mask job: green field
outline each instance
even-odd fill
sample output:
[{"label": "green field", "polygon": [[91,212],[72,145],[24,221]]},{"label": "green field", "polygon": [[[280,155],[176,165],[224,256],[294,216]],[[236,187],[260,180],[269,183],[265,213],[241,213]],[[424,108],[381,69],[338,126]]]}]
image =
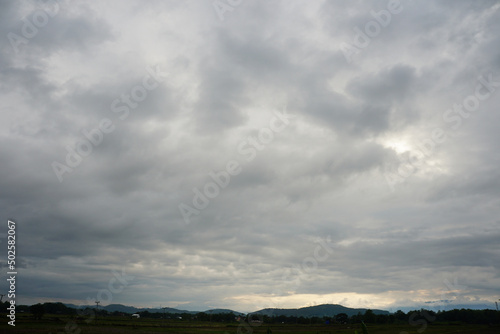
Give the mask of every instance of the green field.
[{"label": "green field", "polygon": [[[152,319],[133,319],[126,317],[105,317],[87,323],[83,318],[78,319],[74,316],[65,316],[45,315],[42,320],[34,320],[30,314],[19,314],[16,318],[16,327],[7,324],[7,317],[3,315],[4,320],[0,324],[0,333],[72,333],[76,334],[83,333],[109,334],[120,333],[183,333],[187,334],[202,333],[226,333],[230,334],[237,333],[268,333],[269,328],[273,334],[282,333],[311,334],[341,334],[345,333],[353,334],[356,329],[359,334],[363,333],[360,325],[305,325],[283,324],[255,324],[251,326],[247,323],[222,323]],[[370,334],[385,333],[398,334],[405,333],[424,333],[428,334],[443,333],[500,334],[500,326],[476,325],[453,323],[434,323],[426,326],[411,326],[407,324],[373,325],[368,324],[368,330]]]}]

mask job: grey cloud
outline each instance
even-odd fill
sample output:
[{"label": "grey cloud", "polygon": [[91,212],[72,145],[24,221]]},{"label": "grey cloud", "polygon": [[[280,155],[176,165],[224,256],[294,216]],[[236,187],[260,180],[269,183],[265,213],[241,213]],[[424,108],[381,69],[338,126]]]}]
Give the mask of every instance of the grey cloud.
[{"label": "grey cloud", "polygon": [[[49,2],[45,4],[33,2],[24,7],[11,8],[12,14],[9,26],[9,32],[18,35],[14,43],[17,50],[24,56],[31,58],[30,51],[36,53],[38,58],[48,56],[54,51],[63,48],[86,50],[88,47],[93,46],[111,38],[112,35],[107,24],[96,16],[96,12],[83,3],[72,7],[57,1]],[[16,42],[20,39],[22,39],[21,43]]]},{"label": "grey cloud", "polygon": [[212,69],[205,72],[201,87],[203,92],[195,108],[196,117],[198,124],[198,129],[202,125],[215,132],[236,126],[243,123],[245,117],[241,110],[241,106],[246,100],[242,94],[242,86],[243,88],[242,78],[232,73],[226,69]]},{"label": "grey cloud", "polygon": [[407,99],[408,94],[413,93],[412,90],[416,80],[415,69],[410,66],[401,65],[397,65],[391,68],[379,71],[378,73],[367,76],[360,77],[350,82],[347,88],[351,92],[353,96],[363,96],[363,98],[372,102],[372,103],[389,104],[402,101]]}]

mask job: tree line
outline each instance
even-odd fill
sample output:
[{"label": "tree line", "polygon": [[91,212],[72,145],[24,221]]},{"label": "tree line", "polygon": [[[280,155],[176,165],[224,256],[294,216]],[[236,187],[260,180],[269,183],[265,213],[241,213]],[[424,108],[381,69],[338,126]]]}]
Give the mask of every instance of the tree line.
[{"label": "tree line", "polygon": [[[255,313],[242,316],[234,313],[207,313],[203,312],[195,313],[170,313],[142,311],[137,313],[143,318],[172,319],[185,321],[220,322],[228,323],[241,321],[252,322],[258,322],[270,324],[280,323],[291,324],[354,324],[363,322],[369,324],[417,323],[423,321],[428,323],[439,322],[460,322],[470,324],[500,324],[500,311],[488,309],[479,310],[465,309],[456,309],[436,312],[429,310],[421,309],[410,311],[406,313],[400,310],[392,314],[376,314],[371,310],[367,310],[364,314],[360,313],[350,316],[345,313],[321,317],[286,316],[284,315],[276,316],[262,315]],[[60,303],[45,303],[28,306],[20,304],[17,308],[17,312],[31,313],[35,319],[41,319],[45,314],[66,315],[77,315],[77,310]],[[94,312],[98,317],[109,316],[131,316],[131,314],[117,311],[109,312],[103,309],[88,308],[82,311],[89,313]],[[2,302],[0,306],[0,310],[7,313],[8,302]]]}]

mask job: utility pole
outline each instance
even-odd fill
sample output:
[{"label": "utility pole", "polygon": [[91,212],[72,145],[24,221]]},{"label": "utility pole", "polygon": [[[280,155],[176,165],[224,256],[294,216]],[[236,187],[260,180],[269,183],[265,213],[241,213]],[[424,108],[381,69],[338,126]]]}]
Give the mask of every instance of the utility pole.
[{"label": "utility pole", "polygon": [[95,300],[97,301],[95,301],[96,305],[96,322],[97,324],[98,310],[98,306],[100,302],[100,301]]},{"label": "utility pole", "polygon": [[165,313],[166,307],[162,307],[160,304],[160,308],[164,309],[163,310],[163,318],[162,325],[163,327],[165,326],[165,322],[166,314]]}]

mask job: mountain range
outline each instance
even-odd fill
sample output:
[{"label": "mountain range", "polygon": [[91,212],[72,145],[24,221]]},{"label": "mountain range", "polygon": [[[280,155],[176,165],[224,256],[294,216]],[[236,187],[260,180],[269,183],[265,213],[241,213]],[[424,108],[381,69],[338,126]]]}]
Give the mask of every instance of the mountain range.
[{"label": "mountain range", "polygon": [[[363,314],[369,309],[361,308],[350,308],[335,304],[324,304],[320,305],[300,308],[296,309],[288,309],[268,308],[257,311],[251,314],[258,314],[270,316],[278,316],[283,315],[289,317],[289,316],[304,317],[316,317],[333,316],[337,314],[344,313],[349,316],[355,315],[359,313]],[[374,314],[382,314],[387,315],[391,313],[388,311],[375,309],[371,309]]]},{"label": "mountain range", "polygon": [[[345,313],[349,316],[355,315],[359,313],[363,314],[369,309],[363,308],[350,308],[335,304],[323,304],[321,305],[299,308],[282,309],[276,308],[267,308],[249,313],[252,314],[258,314],[270,316],[278,316],[282,315],[286,316],[309,317],[316,317],[333,316],[340,313]],[[162,312],[175,314],[184,313],[196,314],[201,312],[195,311],[190,311],[167,307],[163,308],[137,308],[132,306],[128,306],[120,304],[112,304],[105,306],[101,306],[98,308],[111,312],[137,313],[140,312],[147,311],[151,313],[160,313]],[[209,314],[232,313],[239,315],[244,315],[244,313],[235,311],[228,309],[211,309],[202,312]],[[68,307],[75,308],[95,308],[95,305],[84,305],[64,304]],[[389,311],[375,309],[371,309],[374,314],[390,314]]]},{"label": "mountain range", "polygon": [[[161,308],[137,308],[133,306],[128,306],[120,304],[110,304],[105,306],[99,306],[99,309],[105,310],[109,312],[116,312],[131,313],[131,314],[139,312],[147,311],[151,313],[171,313],[175,314],[180,313],[188,313],[193,314],[200,313],[197,311],[190,311],[167,307]],[[63,304],[68,307],[77,309],[94,308],[97,306],[93,305],[85,305]]]}]

